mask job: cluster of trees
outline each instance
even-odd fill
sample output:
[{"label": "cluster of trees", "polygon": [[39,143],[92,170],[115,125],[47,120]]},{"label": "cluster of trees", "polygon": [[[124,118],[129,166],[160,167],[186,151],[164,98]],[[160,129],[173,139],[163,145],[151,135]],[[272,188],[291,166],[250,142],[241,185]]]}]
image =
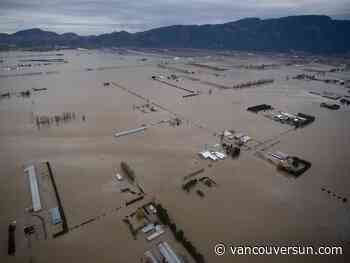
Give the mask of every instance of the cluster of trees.
[{"label": "cluster of trees", "polygon": [[[27,91],[21,91],[17,93],[17,95],[22,97],[26,98],[30,97],[31,93],[30,90],[25,90]],[[9,92],[5,92],[7,93],[2,93],[0,96],[0,98],[9,98],[11,97],[11,93]]]},{"label": "cluster of trees", "polygon": [[266,64],[254,65],[251,64],[247,65],[242,65],[241,68],[248,69],[255,69],[262,70],[266,68],[277,68],[281,65],[279,64]]},{"label": "cluster of trees", "polygon": [[137,232],[133,227],[129,219],[127,217],[123,219],[123,223],[124,222],[127,224],[130,231],[135,241],[137,238]]},{"label": "cluster of trees", "polygon": [[222,68],[214,66],[204,64],[194,63],[187,63],[190,65],[203,68],[206,68],[217,71],[224,71],[227,69],[223,68]]},{"label": "cluster of trees", "polygon": [[30,97],[31,95],[31,94],[30,90],[25,90],[27,91],[21,91],[20,94],[22,97]]},{"label": "cluster of trees", "polygon": [[190,180],[184,184],[183,185],[182,187],[183,189],[184,190],[188,192],[189,192],[191,188],[192,188],[197,184],[198,180],[197,179],[194,179]]},{"label": "cluster of trees", "polygon": [[16,251],[15,239],[15,235],[16,225],[13,223],[11,223],[8,228],[8,255],[14,255]]},{"label": "cluster of trees", "polygon": [[195,176],[199,174],[204,172],[204,170],[206,169],[202,168],[189,174],[184,177],[185,180]]},{"label": "cluster of trees", "polygon": [[36,118],[36,122],[37,126],[44,124],[50,125],[54,123],[58,124],[61,122],[71,121],[76,119],[76,113],[74,112],[64,112],[60,115],[56,115],[52,116],[46,115],[37,115]]},{"label": "cluster of trees", "polygon": [[260,80],[244,82],[245,83],[240,83],[232,86],[232,88],[237,89],[250,87],[255,86],[271,83],[275,82],[274,81],[274,79],[260,79]]},{"label": "cluster of trees", "polygon": [[300,80],[300,79],[315,80],[316,80],[316,76],[314,75],[313,75],[302,73],[303,74],[299,74],[292,78],[296,79]]},{"label": "cluster of trees", "polygon": [[287,162],[280,162],[277,167],[278,170],[281,170],[293,175],[293,176],[297,177],[301,175],[305,172],[310,168],[312,164],[311,163],[307,161],[294,156],[291,156]]},{"label": "cluster of trees", "polygon": [[260,111],[272,110],[274,108],[271,105],[263,104],[259,105],[258,105],[247,108],[247,111],[252,111],[250,112],[258,113]]},{"label": "cluster of trees", "polygon": [[297,116],[303,118],[307,120],[299,121],[298,123],[298,127],[306,126],[307,125],[315,121],[315,117],[313,116],[301,113],[298,113]]},{"label": "cluster of trees", "polygon": [[144,198],[143,194],[142,196],[140,196],[136,198],[129,201],[126,201],[126,206],[128,206],[134,203],[143,199]]},{"label": "cluster of trees", "polygon": [[171,221],[171,220],[166,209],[161,206],[161,204],[156,204],[157,214],[159,219],[164,225],[168,225],[172,232],[176,240],[180,242],[186,249],[189,253],[195,260],[198,263],[204,263],[205,261],[203,255],[197,251],[197,250],[193,245],[185,236],[183,231],[177,227],[175,223]]},{"label": "cluster of trees", "polygon": [[208,178],[207,178],[204,177],[198,180],[202,181],[207,187],[212,187],[213,184],[215,184],[215,182]]},{"label": "cluster of trees", "polygon": [[239,156],[240,155],[240,151],[241,151],[239,147],[234,147],[232,144],[228,145],[224,143],[223,145],[222,145],[225,150],[227,155],[231,155],[232,158],[235,158]]},{"label": "cluster of trees", "polygon": [[[345,104],[349,106],[350,104],[350,100],[342,98],[342,100],[341,98],[339,102],[343,104]],[[350,87],[350,86],[348,87],[349,89]]]},{"label": "cluster of trees", "polygon": [[120,165],[121,165],[121,168],[130,180],[133,182],[135,181],[135,173],[133,169],[125,162],[122,161]]}]

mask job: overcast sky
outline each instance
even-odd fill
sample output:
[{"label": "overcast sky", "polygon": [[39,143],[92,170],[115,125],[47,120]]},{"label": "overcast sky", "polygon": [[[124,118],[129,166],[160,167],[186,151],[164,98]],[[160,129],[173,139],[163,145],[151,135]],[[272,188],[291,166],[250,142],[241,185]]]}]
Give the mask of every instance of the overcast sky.
[{"label": "overcast sky", "polygon": [[235,20],[246,17],[274,18],[288,15],[311,14],[325,14],[337,19],[350,19],[350,0],[231,0],[0,0],[0,32],[12,33],[21,30],[36,27],[61,33],[66,32],[74,32],[82,35],[95,34],[124,30],[131,32],[141,31],[156,27],[177,24],[202,24],[221,23]]}]

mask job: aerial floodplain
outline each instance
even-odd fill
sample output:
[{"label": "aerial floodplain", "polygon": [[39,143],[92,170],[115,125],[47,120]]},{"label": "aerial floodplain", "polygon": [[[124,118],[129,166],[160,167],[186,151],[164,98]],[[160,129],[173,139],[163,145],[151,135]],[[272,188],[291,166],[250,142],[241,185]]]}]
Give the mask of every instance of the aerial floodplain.
[{"label": "aerial floodplain", "polygon": [[[350,57],[287,53],[228,51],[223,50],[114,48],[88,49],[79,48],[47,51],[7,51],[0,54],[0,262],[120,262],[183,262],[196,263],[211,262],[322,262],[345,262],[346,254],[350,253]],[[264,257],[232,255],[229,246],[338,246],[344,249],[343,255],[315,256],[305,255]],[[227,245],[225,254],[214,249],[218,243]]]}]

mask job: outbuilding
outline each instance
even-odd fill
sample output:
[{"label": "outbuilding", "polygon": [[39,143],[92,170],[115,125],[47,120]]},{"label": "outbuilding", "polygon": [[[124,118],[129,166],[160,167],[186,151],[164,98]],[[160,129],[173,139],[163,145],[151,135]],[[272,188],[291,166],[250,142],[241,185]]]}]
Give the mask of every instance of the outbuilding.
[{"label": "outbuilding", "polygon": [[50,211],[51,215],[51,221],[53,225],[56,225],[61,223],[62,221],[60,213],[58,207],[54,207],[56,208],[52,208]]}]

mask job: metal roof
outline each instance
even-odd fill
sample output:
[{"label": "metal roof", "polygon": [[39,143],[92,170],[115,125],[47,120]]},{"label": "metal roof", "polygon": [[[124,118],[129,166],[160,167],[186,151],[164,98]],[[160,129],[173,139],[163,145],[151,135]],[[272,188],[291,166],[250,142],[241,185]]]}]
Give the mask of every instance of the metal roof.
[{"label": "metal roof", "polygon": [[60,213],[58,207],[54,207],[56,208],[53,208],[50,210],[52,223],[53,224],[55,225],[61,223],[62,221]]},{"label": "metal roof", "polygon": [[29,179],[31,195],[32,197],[32,204],[34,212],[40,211],[42,209],[39,191],[37,179],[34,165],[30,165],[24,169],[24,172],[27,173]]}]

